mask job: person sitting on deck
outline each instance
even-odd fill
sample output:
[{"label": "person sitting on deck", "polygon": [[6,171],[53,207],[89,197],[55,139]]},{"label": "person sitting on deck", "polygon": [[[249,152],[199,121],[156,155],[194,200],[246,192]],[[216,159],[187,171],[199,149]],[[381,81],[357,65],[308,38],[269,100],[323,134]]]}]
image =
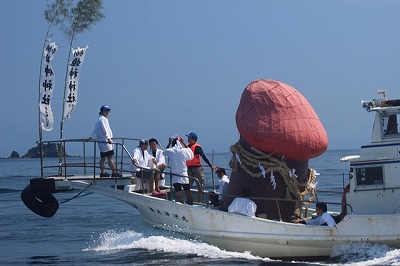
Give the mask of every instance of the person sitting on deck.
[{"label": "person sitting on deck", "polygon": [[149,160],[155,164],[158,164],[155,158],[149,154],[147,150],[148,146],[148,141],[144,139],[141,139],[137,148],[133,152],[131,168],[132,175],[141,178],[142,176],[144,180],[149,181],[150,193],[155,194],[160,191],[158,187],[158,182],[155,189],[154,178],[154,171],[147,169],[148,164]]},{"label": "person sitting on deck", "polygon": [[150,149],[150,154],[156,159],[157,163],[158,164],[152,166],[160,171],[156,171],[154,174],[155,186],[155,191],[160,193],[159,184],[160,179],[164,179],[165,174],[161,172],[165,171],[166,166],[165,159],[163,152],[163,150],[157,148],[158,142],[155,138],[151,138],[149,141]]},{"label": "person sitting on deck", "polygon": [[301,223],[309,225],[326,225],[330,227],[334,227],[336,224],[335,220],[332,217],[327,211],[327,205],[328,204],[320,202],[316,204],[316,212],[318,216],[314,219],[309,220],[299,219],[293,221],[291,222],[297,223]]},{"label": "person sitting on deck", "polygon": [[250,191],[248,188],[244,188],[242,191],[241,197],[236,197],[228,207],[228,212],[230,213],[234,213],[244,215],[250,217],[255,217],[257,206],[251,199],[249,199],[250,195]]}]

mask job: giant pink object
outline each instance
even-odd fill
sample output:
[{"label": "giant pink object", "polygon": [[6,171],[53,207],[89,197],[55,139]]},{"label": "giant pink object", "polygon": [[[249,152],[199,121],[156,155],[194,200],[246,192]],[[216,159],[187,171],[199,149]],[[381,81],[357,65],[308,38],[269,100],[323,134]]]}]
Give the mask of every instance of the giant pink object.
[{"label": "giant pink object", "polygon": [[328,138],[325,130],[313,108],[307,100],[296,90],[292,87],[279,81],[262,79],[251,82],[245,89],[242,95],[236,114],[236,121],[237,127],[242,138],[252,146],[267,153],[273,153],[277,155],[282,155],[289,159],[296,160],[307,160],[321,155],[328,148]]}]

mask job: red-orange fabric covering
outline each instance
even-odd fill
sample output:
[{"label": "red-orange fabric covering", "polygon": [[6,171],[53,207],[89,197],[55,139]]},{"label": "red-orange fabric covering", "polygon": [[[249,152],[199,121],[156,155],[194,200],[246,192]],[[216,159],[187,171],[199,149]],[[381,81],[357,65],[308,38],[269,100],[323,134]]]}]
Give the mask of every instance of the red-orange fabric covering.
[{"label": "red-orange fabric covering", "polygon": [[249,84],[245,89],[241,97],[240,103],[236,115],[236,123],[241,137],[251,145],[267,153],[277,152],[276,155],[283,155],[287,158],[294,160],[307,160],[321,155],[328,148],[328,138],[324,128],[314,110],[307,100],[296,90],[292,87],[284,83],[273,80],[256,80]]}]

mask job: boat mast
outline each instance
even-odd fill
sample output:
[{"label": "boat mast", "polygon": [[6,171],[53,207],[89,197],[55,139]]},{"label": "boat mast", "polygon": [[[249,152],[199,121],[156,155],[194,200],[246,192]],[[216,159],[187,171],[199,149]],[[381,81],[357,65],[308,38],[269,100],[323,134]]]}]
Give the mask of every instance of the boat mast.
[{"label": "boat mast", "polygon": [[41,121],[41,112],[40,108],[41,94],[41,81],[43,62],[43,58],[48,36],[50,31],[51,25],[49,25],[44,43],[43,44],[41,56],[40,61],[39,75],[38,82],[38,118],[39,138],[39,146],[40,162],[40,166],[41,176],[43,179],[43,125]]},{"label": "boat mast", "polygon": [[70,43],[67,64],[67,69],[65,75],[64,93],[63,97],[62,112],[61,114],[62,116],[60,124],[60,135],[59,154],[59,171],[58,175],[61,176],[62,174],[62,165],[61,167],[63,152],[63,147],[64,149],[62,142],[63,138],[64,120],[65,119],[64,115],[65,107],[66,95],[68,88],[67,89],[68,71],[68,66],[70,63],[71,52],[73,40],[73,37],[70,41]]}]

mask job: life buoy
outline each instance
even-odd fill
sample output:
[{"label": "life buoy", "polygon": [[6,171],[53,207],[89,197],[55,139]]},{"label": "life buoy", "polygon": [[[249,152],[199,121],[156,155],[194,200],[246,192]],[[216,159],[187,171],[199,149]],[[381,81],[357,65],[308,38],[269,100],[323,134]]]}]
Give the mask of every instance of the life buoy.
[{"label": "life buoy", "polygon": [[32,191],[29,184],[21,193],[21,198],[25,205],[33,212],[43,217],[49,218],[53,216],[57,211],[59,207],[59,204],[56,198],[50,193],[43,193],[39,194]]}]

